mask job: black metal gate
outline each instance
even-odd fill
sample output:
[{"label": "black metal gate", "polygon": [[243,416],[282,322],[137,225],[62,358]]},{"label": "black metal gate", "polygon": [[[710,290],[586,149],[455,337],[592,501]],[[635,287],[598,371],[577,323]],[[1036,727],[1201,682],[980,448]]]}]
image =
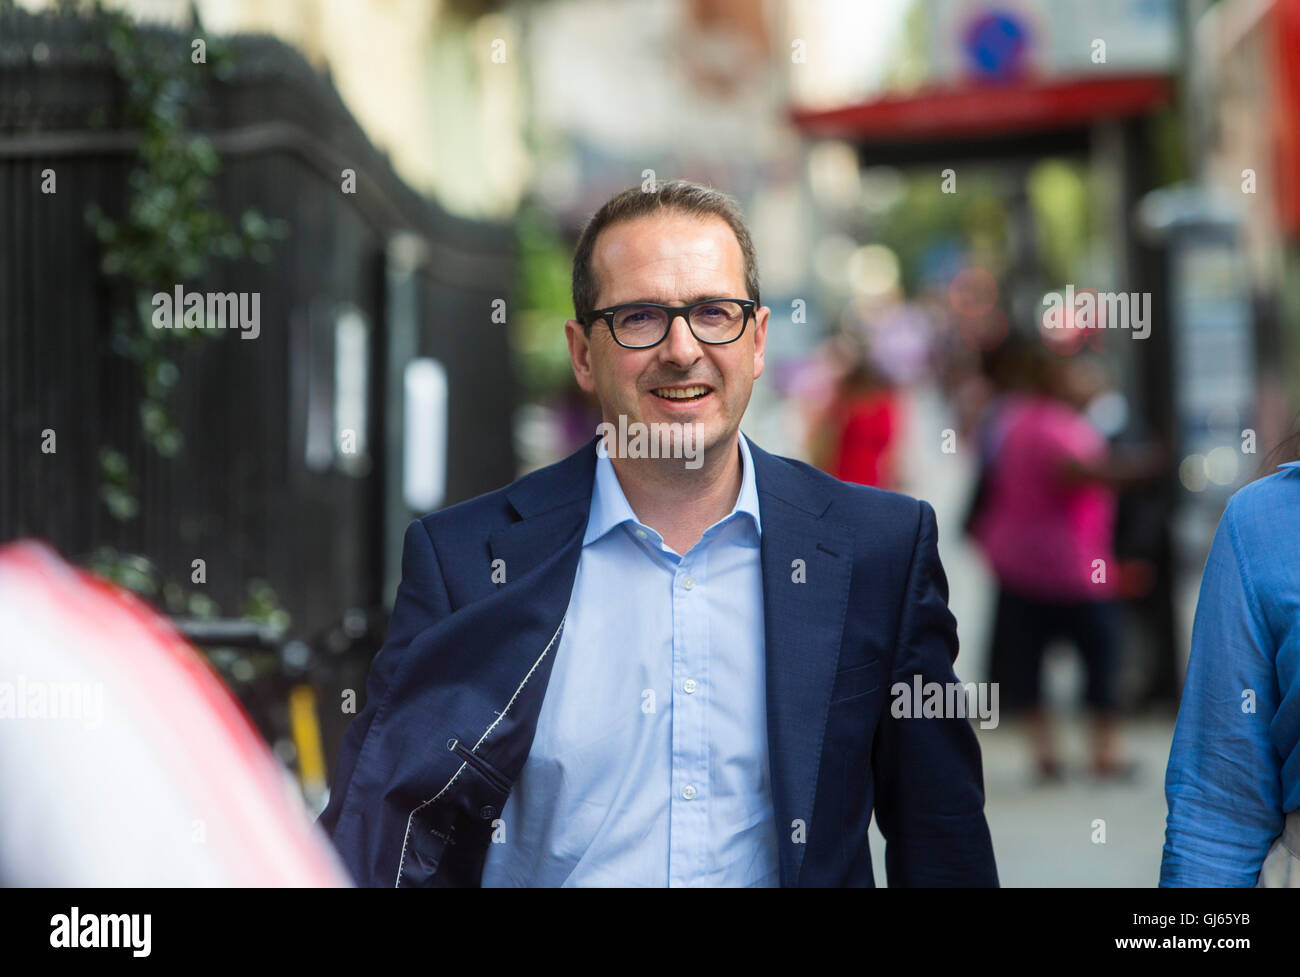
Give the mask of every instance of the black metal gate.
[{"label": "black metal gate", "polygon": [[[516,474],[510,430],[514,399],[505,326],[492,323],[493,302],[510,298],[515,240],[510,227],[456,219],[403,184],[351,117],[337,94],[294,50],[267,36],[229,38],[230,67],[207,85],[188,122],[215,150],[222,164],[213,181],[212,208],[233,215],[250,208],[289,227],[266,263],[243,258],[215,265],[202,279],[158,283],[158,290],[258,294],[261,326],[256,340],[231,331],[189,344],[177,355],[173,413],[186,444],[177,457],[162,457],[141,434],[139,369],[115,348],[100,245],[85,220],[90,204],[117,216],[129,205],[128,179],[140,134],[125,120],[123,84],[89,22],[69,16],[24,13],[0,4],[0,489],[0,541],[35,535],[75,560],[104,547],[148,558],[162,586],[205,594],[224,618],[244,613],[253,581],[290,616],[289,633],[313,646],[373,651],[392,592],[403,526],[414,515],[401,504],[401,367],[411,355],[435,357],[445,366],[449,387],[446,504],[504,485]],[[137,507],[134,518],[116,518],[104,502],[102,449],[119,451]],[[325,709],[325,751],[332,759],[347,716]],[[339,450],[339,424],[356,425],[351,453]],[[341,191],[344,169],[356,172],[356,193]],[[338,683],[358,682],[368,653]],[[187,39],[150,27],[147,32],[186,46]],[[206,582],[194,582],[194,560],[204,560]],[[53,171],[58,192],[42,193],[42,181]]]}]

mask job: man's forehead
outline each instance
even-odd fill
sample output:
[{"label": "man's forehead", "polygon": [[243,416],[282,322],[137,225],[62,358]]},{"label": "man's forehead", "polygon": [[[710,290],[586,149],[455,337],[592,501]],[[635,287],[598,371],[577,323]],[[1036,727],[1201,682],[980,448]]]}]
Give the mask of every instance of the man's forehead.
[{"label": "man's forehead", "polygon": [[[592,266],[604,304],[635,300],[657,301],[668,304],[721,296],[719,289],[728,292],[744,285],[743,255],[731,227],[720,216],[665,213],[641,217],[611,225],[600,233],[592,255]],[[630,289],[637,294],[621,294]]]}]

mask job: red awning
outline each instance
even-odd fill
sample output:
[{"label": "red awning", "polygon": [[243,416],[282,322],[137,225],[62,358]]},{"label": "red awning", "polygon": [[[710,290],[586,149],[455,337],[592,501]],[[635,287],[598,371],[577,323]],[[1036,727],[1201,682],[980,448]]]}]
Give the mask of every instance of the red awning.
[{"label": "red awning", "polygon": [[1137,116],[1152,112],[1170,101],[1171,85],[1165,76],[1141,75],[1082,80],[1029,81],[1003,84],[974,84],[928,89],[909,96],[888,98],[827,110],[792,110],[791,119],[798,128],[810,136],[891,142],[999,137],[1018,133],[1081,127],[1100,120]]}]

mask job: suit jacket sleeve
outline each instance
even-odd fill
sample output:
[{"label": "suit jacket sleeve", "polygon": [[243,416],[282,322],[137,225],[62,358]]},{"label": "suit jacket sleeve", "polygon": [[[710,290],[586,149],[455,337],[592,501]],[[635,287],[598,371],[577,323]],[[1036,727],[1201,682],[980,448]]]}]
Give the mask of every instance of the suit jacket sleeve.
[{"label": "suit jacket sleeve", "polygon": [[348,727],[341,747],[327,807],[317,821],[331,836],[337,845],[340,841],[335,834],[337,824],[360,753],[376,713],[405,661],[405,653],[412,639],[425,629],[450,613],[450,605],[435,549],[424,523],[417,520],[408,526],[404,540],[402,563],[402,579],[397,592],[384,646],[373,660],[367,681],[365,707]]},{"label": "suit jacket sleeve", "polygon": [[913,552],[900,613],[899,636],[890,677],[890,693],[875,743],[873,759],[878,825],[886,841],[885,859],[889,886],[998,886],[990,834],[985,817],[981,757],[975,733],[967,718],[896,717],[892,708],[896,683],[902,683],[911,697],[915,676],[920,675],[922,684],[956,682],[952,666],[958,651],[956,620],[947,607],[948,585],[938,554],[934,509],[922,500]]}]

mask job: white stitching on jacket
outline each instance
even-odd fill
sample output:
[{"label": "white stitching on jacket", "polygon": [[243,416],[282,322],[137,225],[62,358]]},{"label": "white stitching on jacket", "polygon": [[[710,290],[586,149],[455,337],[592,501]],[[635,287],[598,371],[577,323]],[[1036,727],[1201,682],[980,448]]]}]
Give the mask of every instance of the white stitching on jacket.
[{"label": "white stitching on jacket", "polygon": [[[566,613],[546,647],[521,681],[505,707],[478,740],[471,752],[476,751],[486,738],[505,716],[539,665],[554,645],[567,619]],[[400,887],[400,882],[403,872],[404,862],[414,815],[424,807],[434,802],[446,792],[469,764],[463,761],[461,765],[442,789],[431,798],[423,802],[410,812],[404,837],[399,867],[394,887]]]}]

